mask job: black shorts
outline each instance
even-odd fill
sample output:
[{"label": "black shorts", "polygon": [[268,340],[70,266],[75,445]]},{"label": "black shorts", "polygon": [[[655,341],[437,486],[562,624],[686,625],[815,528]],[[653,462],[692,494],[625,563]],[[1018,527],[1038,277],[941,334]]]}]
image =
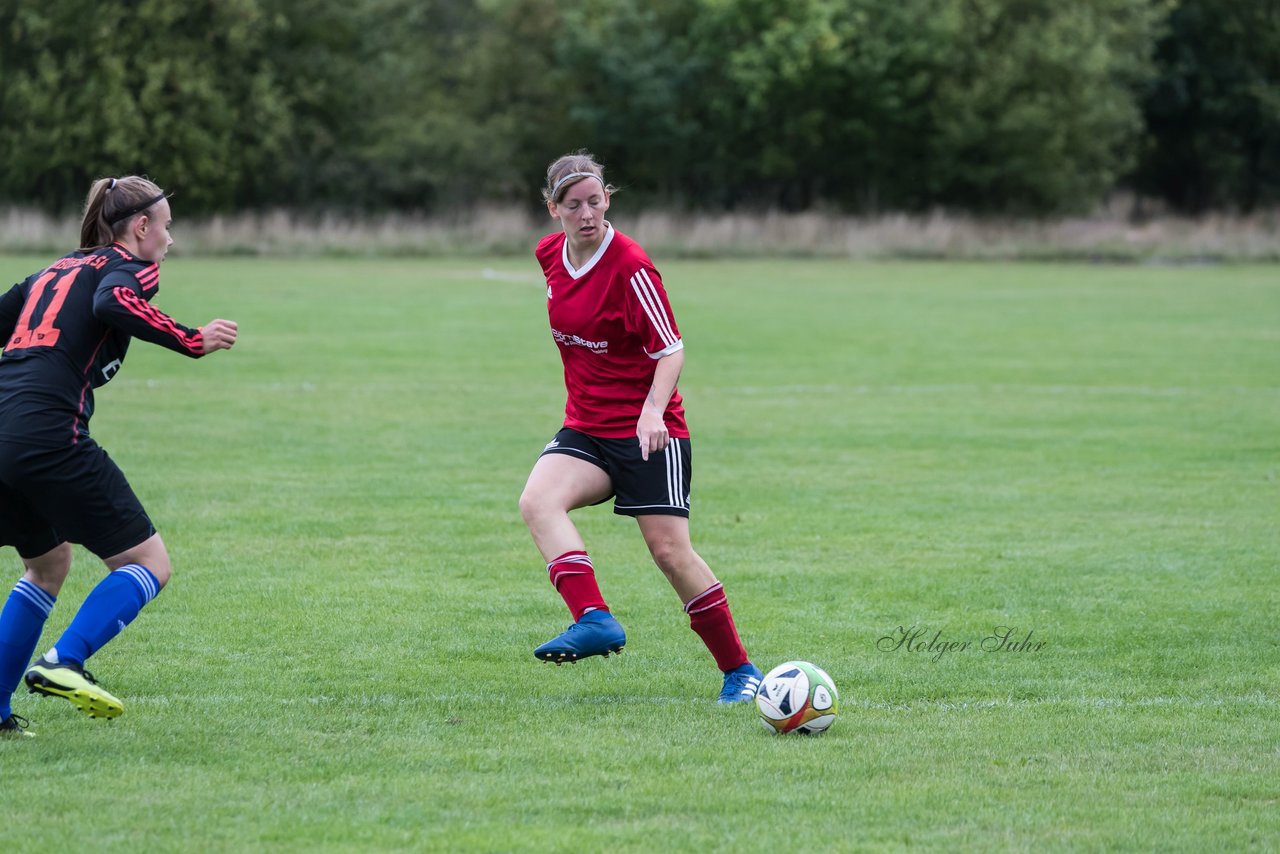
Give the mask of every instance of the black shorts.
[{"label": "black shorts", "polygon": [[550,454],[567,454],[595,464],[607,473],[612,483],[615,513],[628,516],[661,515],[689,516],[691,476],[691,441],[687,438],[672,438],[664,451],[649,454],[648,462],[642,459],[638,440],[634,437],[623,439],[593,437],[570,428],[562,428],[539,456]]},{"label": "black shorts", "polygon": [[0,441],[0,545],[14,545],[23,558],[37,557],[65,541],[81,544],[103,559],[123,552],[149,539],[156,530],[117,464],[91,438],[83,437],[75,444],[67,447],[49,448]]}]

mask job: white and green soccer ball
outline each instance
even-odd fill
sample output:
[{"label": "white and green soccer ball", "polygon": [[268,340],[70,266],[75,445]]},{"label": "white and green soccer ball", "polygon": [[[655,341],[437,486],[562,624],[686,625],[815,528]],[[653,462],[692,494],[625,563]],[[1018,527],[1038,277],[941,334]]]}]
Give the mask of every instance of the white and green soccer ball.
[{"label": "white and green soccer ball", "polygon": [[792,733],[815,734],[825,731],[834,721],[838,713],[838,693],[834,682],[826,672],[811,663],[802,661],[788,661],[772,669],[764,676],[756,698],[762,724],[771,732],[778,734]]}]

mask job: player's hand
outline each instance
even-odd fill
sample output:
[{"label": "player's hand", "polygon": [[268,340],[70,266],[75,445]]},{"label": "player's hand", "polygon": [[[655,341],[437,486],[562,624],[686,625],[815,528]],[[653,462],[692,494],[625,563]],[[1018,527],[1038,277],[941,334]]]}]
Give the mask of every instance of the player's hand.
[{"label": "player's hand", "polygon": [[235,343],[237,336],[237,324],[233,321],[221,319],[214,319],[202,328],[203,354],[207,354],[217,350],[230,349]]},{"label": "player's hand", "polygon": [[670,436],[663,419],[663,414],[645,407],[638,422],[636,434],[639,442],[642,459],[647,461],[651,453],[656,453],[665,450],[670,440]]}]

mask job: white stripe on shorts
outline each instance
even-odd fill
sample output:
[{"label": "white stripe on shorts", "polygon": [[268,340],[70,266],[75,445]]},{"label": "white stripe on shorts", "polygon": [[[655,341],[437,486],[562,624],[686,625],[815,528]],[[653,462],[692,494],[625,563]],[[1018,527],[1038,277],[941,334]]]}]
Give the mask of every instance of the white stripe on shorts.
[{"label": "white stripe on shorts", "polygon": [[681,445],[677,439],[673,438],[669,442],[666,455],[669,499],[672,506],[687,508],[683,487],[684,464]]}]

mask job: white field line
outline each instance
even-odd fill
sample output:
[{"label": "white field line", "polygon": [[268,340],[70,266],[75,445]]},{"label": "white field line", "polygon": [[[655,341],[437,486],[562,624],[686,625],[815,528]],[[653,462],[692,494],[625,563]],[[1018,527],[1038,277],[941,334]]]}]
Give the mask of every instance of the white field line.
[{"label": "white field line", "polygon": [[1245,396],[1280,396],[1280,387],[1215,387],[1199,388],[1177,387],[1061,385],[1044,386],[1005,384],[980,385],[976,384],[889,385],[790,384],[786,385],[759,385],[724,387],[709,385],[702,387],[706,391],[740,395],[817,394],[872,395],[877,394],[911,395],[978,394],[1030,394],[1048,396],[1195,397],[1222,394]]},{"label": "white field line", "polygon": [[[1134,698],[1085,696],[1069,697],[958,699],[915,700],[902,703],[862,699],[842,698],[840,704],[843,710],[857,709],[880,712],[966,712],[1003,709],[1022,710],[1050,707],[1075,707],[1083,709],[1145,709],[1165,707],[1176,709],[1211,709],[1233,707],[1280,709],[1280,697],[1258,693],[1218,697],[1155,696]],[[675,698],[634,695],[622,696],[567,696],[533,697],[474,692],[410,695],[388,694],[327,695],[317,694],[304,697],[279,697],[273,703],[282,706],[342,706],[366,708],[420,708],[423,703],[505,705],[572,706],[587,704],[595,706],[706,706],[710,701],[703,697]],[[212,702],[220,707],[239,704],[262,705],[270,699],[261,694],[193,694],[188,695],[131,697],[129,701],[133,705],[157,707]]]},{"label": "white field line", "polygon": [[519,272],[502,271],[486,267],[479,272],[478,277],[485,280],[532,284],[537,285],[545,285],[545,278],[536,272],[525,273]]},{"label": "white field line", "polygon": [[[790,394],[899,395],[903,396],[1009,394],[1025,394],[1050,396],[1146,397],[1205,397],[1219,395],[1254,397],[1280,397],[1280,387],[1213,386],[1200,388],[1182,387],[1061,385],[1048,386],[1005,384],[980,385],[976,384],[866,385],[822,384],[798,384],[723,386],[701,384],[699,392],[747,396]],[[205,382],[198,379],[188,381],[177,378],[147,378],[126,376],[114,381],[113,388],[135,385],[151,388],[163,386],[205,386]],[[240,382],[237,387],[271,391],[314,391],[324,383],[307,381],[286,382],[268,381]],[[372,382],[360,384],[362,389],[379,389],[396,392],[422,383],[399,383]],[[348,385],[343,381],[331,383],[336,387]]]}]

